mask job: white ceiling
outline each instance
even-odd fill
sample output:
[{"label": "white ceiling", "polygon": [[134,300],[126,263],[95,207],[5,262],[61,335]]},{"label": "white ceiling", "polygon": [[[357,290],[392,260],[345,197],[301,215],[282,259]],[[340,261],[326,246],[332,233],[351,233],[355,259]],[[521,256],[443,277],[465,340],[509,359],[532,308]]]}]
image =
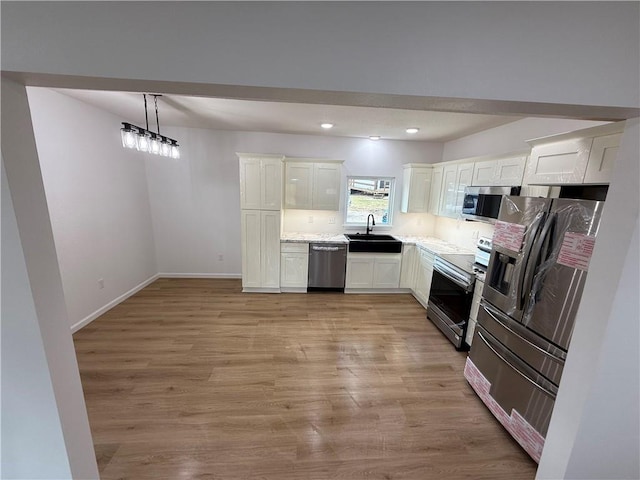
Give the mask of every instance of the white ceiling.
[{"label": "white ceiling", "polygon": [[[523,117],[382,108],[259,101],[177,95],[170,94],[158,98],[160,129],[166,126],[176,126],[222,130],[249,131],[366,138],[372,135],[378,135],[385,139],[446,142],[517,120]],[[59,92],[118,115],[121,120],[144,127],[145,123],[143,95],[139,93],[66,89],[55,89]],[[155,113],[153,98],[147,95],[150,130],[156,131]],[[330,130],[324,130],[320,126],[324,121],[336,125]],[[420,129],[416,134],[405,133],[407,127],[416,127]]]}]

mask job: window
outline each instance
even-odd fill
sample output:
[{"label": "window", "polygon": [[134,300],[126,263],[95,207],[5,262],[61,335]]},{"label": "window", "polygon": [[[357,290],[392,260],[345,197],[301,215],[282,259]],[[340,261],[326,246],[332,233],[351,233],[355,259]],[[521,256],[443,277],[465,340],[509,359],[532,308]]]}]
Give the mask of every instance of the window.
[{"label": "window", "polygon": [[373,214],[375,219],[376,225],[383,226],[391,226],[392,206],[394,179],[387,177],[347,177],[347,192],[346,225],[366,225],[368,215]]}]

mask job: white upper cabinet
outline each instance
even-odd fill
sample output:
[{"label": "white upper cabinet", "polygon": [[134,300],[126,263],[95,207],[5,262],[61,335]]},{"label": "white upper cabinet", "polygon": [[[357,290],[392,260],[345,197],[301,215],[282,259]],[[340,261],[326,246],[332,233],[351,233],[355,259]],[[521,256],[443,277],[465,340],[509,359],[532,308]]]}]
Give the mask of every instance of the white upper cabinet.
[{"label": "white upper cabinet", "polygon": [[439,215],[443,216],[454,217],[455,215],[455,205],[457,190],[456,183],[458,168],[457,164],[443,166],[443,173],[439,204]]},{"label": "white upper cabinet", "polygon": [[429,202],[429,213],[435,215],[439,215],[440,207],[440,202],[443,179],[444,168],[441,166],[433,168],[432,175],[431,188]]},{"label": "white upper cabinet", "polygon": [[526,168],[524,183],[534,185],[593,184],[607,184],[614,164],[622,131],[624,127],[624,122],[616,122],[581,130],[539,139],[532,140],[528,142],[532,147],[531,155]]},{"label": "white upper cabinet", "polygon": [[284,202],[285,208],[296,209],[311,209],[312,199],[313,164],[309,163],[291,162],[287,162],[285,168],[285,200]]},{"label": "white upper cabinet", "polygon": [[403,166],[403,180],[402,191],[401,212],[406,213],[425,213],[429,211],[429,202],[431,190],[432,174],[432,167],[422,165],[408,164]]},{"label": "white upper cabinet", "polygon": [[527,155],[521,155],[519,156],[497,159],[493,185],[498,186],[521,186],[527,159]]},{"label": "white upper cabinet", "polygon": [[445,165],[443,171],[442,188],[440,196],[440,208],[439,215],[455,218],[461,213],[464,196],[464,189],[472,183],[474,163],[464,163],[462,164],[453,164]]},{"label": "white upper cabinet", "polygon": [[301,161],[297,160],[287,160],[285,164],[285,208],[291,209],[322,210],[330,210],[335,211],[339,210],[341,175],[341,162]]},{"label": "white upper cabinet", "polygon": [[497,160],[489,160],[487,161],[475,162],[474,167],[472,183],[473,186],[490,186],[494,185],[494,180],[496,173]]},{"label": "white upper cabinet", "polygon": [[527,165],[525,177],[525,183],[532,184],[552,185],[557,184],[580,184],[583,180],[587,165],[592,142],[592,138],[581,138],[567,140],[546,144],[537,145],[532,148],[530,159]]},{"label": "white upper cabinet", "polygon": [[512,156],[508,157],[475,162],[473,173],[472,186],[520,186],[522,183],[523,175],[527,157],[526,155],[520,155],[518,156]]},{"label": "white upper cabinet", "polygon": [[273,210],[280,210],[282,200],[282,161],[284,157],[280,156],[238,154],[240,162],[240,185],[241,209]]},{"label": "white upper cabinet", "polygon": [[588,184],[608,184],[610,181],[610,177],[617,153],[620,140],[622,134],[613,134],[594,138],[583,183]]},{"label": "white upper cabinet", "polygon": [[312,209],[338,211],[339,209],[341,174],[341,163],[313,163],[312,205]]},{"label": "white upper cabinet", "polygon": [[456,193],[454,209],[454,215],[457,217],[462,211],[465,189],[468,186],[472,183],[474,163],[468,163],[466,164],[459,164],[456,176],[456,184],[455,189]]}]

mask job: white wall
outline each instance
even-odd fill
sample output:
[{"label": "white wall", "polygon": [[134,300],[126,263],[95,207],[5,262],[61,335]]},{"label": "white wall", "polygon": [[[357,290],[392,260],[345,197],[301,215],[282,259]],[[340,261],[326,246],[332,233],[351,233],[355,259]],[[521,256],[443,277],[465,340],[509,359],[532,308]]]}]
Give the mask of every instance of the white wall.
[{"label": "white wall", "polygon": [[445,143],[443,151],[443,161],[455,160],[479,156],[507,154],[514,152],[524,152],[529,151],[531,147],[525,142],[531,139],[573,131],[599,125],[604,122],[599,122],[563,119],[539,118],[526,118],[520,120]]},{"label": "white wall", "polygon": [[[45,430],[59,423],[62,428],[65,450],[60,452],[58,446],[42,443],[40,437],[34,436],[25,450],[24,444],[18,448],[19,455],[48,458],[53,462],[51,468],[62,474],[62,465],[67,461],[73,478],[93,479],[99,477],[71,334],[68,326],[63,288],[32,126],[27,96],[24,86],[3,78],[1,83],[2,91],[2,157],[12,201],[31,291],[18,281],[13,292],[21,297],[9,303],[14,309],[10,314],[18,317],[11,320],[5,318],[5,300],[3,290],[2,336],[22,336],[18,340],[24,342],[19,346],[28,352],[44,351],[57,409],[55,416],[45,406],[30,404],[34,409],[15,411],[25,419],[41,415]],[[14,245],[12,250],[2,251],[3,289],[6,272],[20,274],[19,258],[23,255]],[[10,377],[36,375],[37,363],[13,366]],[[39,327],[39,338],[34,338],[36,330],[20,323],[20,318],[28,322],[34,307]],[[18,395],[17,401],[21,401],[20,392],[10,389],[2,390],[2,408],[9,404],[4,397]],[[14,472],[17,477],[30,478],[33,471],[27,467]],[[5,253],[18,256],[14,263],[5,261]],[[16,326],[25,330],[14,331],[9,329]],[[29,403],[25,399],[21,405],[26,408]],[[42,386],[41,393],[46,393],[46,386]],[[48,471],[43,465],[41,475]],[[3,362],[3,378],[6,373]],[[3,453],[7,450],[3,441]],[[24,458],[18,466],[24,466]]]},{"label": "white wall", "polygon": [[[122,148],[119,131],[121,118],[49,89],[29,88],[28,95],[45,190],[50,214],[70,324],[77,328],[103,311],[104,306],[144,282],[157,273],[153,233],[144,158],[136,152]],[[98,279],[104,279],[104,289],[98,286]]]},{"label": "white wall", "polygon": [[477,247],[476,243],[479,236],[492,238],[494,229],[493,225],[487,223],[471,221],[466,221],[463,219],[455,219],[438,216],[435,221],[434,236],[451,243],[459,247],[471,250],[475,253]]},{"label": "white wall", "polygon": [[358,92],[619,106],[639,106],[638,77],[639,40],[637,2],[261,2],[157,2],[150,8],[144,2],[5,2],[2,13],[2,66],[4,70],[132,79],[158,80]]},{"label": "white wall", "polygon": [[[2,210],[1,247],[2,251],[1,310],[2,322],[1,353],[1,376],[2,406],[0,478],[28,478],[33,479],[72,478],[50,375],[28,277],[13,206],[2,161]],[[47,446],[40,449],[35,445]]]},{"label": "white wall", "polygon": [[[425,142],[377,141],[338,137],[219,131],[201,129],[169,128],[165,132],[180,141],[182,158],[178,161],[146,156],[150,198],[157,254],[158,270],[161,274],[202,275],[237,275],[241,273],[240,237],[239,164],[236,152],[271,153],[293,157],[343,159],[344,187],[346,175],[380,175],[397,177],[393,234],[432,233],[434,220],[431,215],[403,214],[399,213],[401,190],[402,168],[403,163],[431,163],[441,160],[442,144]],[[344,193],[339,212],[288,210],[284,212],[283,231],[343,232]],[[336,224],[329,224],[329,217],[336,217]],[[315,219],[311,225],[308,221],[309,215]]]}]

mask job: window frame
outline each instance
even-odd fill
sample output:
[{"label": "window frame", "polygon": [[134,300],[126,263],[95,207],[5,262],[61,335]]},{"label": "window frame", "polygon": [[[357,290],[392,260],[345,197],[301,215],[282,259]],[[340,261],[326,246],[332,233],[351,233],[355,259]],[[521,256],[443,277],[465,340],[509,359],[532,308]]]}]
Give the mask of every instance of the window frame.
[{"label": "window frame", "polygon": [[382,180],[389,182],[388,209],[388,223],[381,223],[381,219],[376,219],[376,229],[380,228],[384,229],[392,227],[396,179],[396,178],[392,176],[360,175],[348,175],[346,179],[345,192],[345,213],[343,225],[344,228],[355,228],[366,227],[366,221],[360,223],[348,222],[349,214],[350,187],[349,189],[350,180],[354,179],[373,180],[379,181]]}]

